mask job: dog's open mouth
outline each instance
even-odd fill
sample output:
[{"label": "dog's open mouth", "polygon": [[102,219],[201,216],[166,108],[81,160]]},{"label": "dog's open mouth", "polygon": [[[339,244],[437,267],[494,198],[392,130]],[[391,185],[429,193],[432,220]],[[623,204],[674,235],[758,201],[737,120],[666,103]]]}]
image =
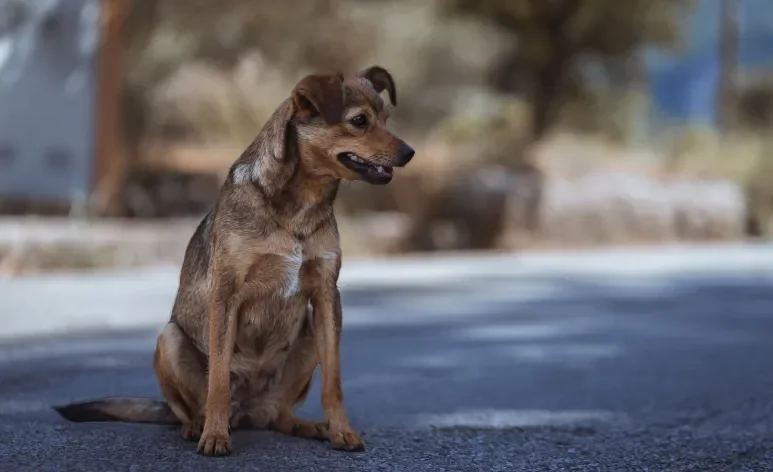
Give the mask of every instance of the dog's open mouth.
[{"label": "dog's open mouth", "polygon": [[338,154],[338,159],[348,168],[359,174],[368,182],[378,184],[384,184],[390,182],[393,176],[393,167],[370,164],[355,154],[348,152]]}]

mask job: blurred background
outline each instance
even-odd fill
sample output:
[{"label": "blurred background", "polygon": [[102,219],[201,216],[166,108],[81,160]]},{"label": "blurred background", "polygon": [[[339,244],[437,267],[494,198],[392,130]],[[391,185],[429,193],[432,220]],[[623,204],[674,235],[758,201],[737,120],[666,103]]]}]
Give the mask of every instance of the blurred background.
[{"label": "blurred background", "polygon": [[389,69],[396,79],[400,102],[390,126],[417,149],[417,157],[386,187],[344,184],[337,207],[346,256],[382,256],[416,252],[473,250],[522,250],[738,240],[769,237],[773,225],[773,171],[769,130],[773,116],[773,4],[766,0],[289,0],[1,0],[0,15],[0,273],[11,274],[50,269],[136,265],[160,261],[179,262],[191,231],[213,202],[227,170],[300,77],[311,71],[336,69],[349,73],[376,63]]},{"label": "blurred background", "polygon": [[[303,75],[324,69],[353,73],[375,64],[389,69],[397,83],[398,105],[388,125],[418,152],[388,186],[343,183],[336,208],[345,261],[339,281],[345,313],[340,358],[348,415],[369,446],[367,454],[343,455],[323,445],[256,432],[234,434],[235,457],[224,461],[229,470],[390,470],[773,471],[773,244],[773,1],[763,0],[0,0],[0,470],[212,470],[214,466],[168,428],[69,424],[50,405],[114,395],[162,398],[151,366],[157,333],[169,321],[185,247],[197,224],[214,202],[228,169]],[[322,419],[320,374],[298,416]]]}]

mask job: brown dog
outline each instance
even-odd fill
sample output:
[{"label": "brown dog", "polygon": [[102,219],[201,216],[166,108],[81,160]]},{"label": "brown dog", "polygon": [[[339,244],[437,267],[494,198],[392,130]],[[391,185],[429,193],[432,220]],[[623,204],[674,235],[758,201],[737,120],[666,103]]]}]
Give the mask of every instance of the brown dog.
[{"label": "brown dog", "polygon": [[[252,144],[232,166],[215,205],[198,226],[187,247],[171,319],[159,335],[153,365],[166,402],[135,398],[110,398],[55,407],[62,416],[73,421],[123,421],[181,425],[181,436],[198,441],[198,452],[208,456],[229,454],[231,428],[268,428],[294,436],[330,440],[333,448],[341,450],[364,450],[363,440],[351,427],[343,405],[339,352],[342,310],[337,281],[341,264],[341,249],[333,205],[341,179],[383,184],[391,181],[394,167],[405,166],[415,154],[412,148],[384,128],[389,114],[379,94],[386,89],[393,105],[397,105],[395,85],[389,72],[375,65],[352,77],[316,74],[303,78],[266,124]],[[327,422],[312,422],[294,417],[293,408],[305,399],[318,364],[322,372],[322,402]]]}]

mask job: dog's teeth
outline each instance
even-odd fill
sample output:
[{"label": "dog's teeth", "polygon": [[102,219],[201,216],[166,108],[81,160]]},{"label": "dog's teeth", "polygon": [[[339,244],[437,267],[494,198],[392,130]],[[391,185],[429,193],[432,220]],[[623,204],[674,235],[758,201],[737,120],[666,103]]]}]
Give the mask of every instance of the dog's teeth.
[{"label": "dog's teeth", "polygon": [[384,168],[381,166],[377,166],[377,171],[381,173],[384,173]]}]

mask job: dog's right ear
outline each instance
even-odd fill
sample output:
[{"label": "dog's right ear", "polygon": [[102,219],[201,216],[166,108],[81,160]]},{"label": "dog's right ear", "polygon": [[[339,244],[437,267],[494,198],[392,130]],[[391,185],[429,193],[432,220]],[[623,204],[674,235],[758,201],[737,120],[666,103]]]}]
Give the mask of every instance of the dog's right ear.
[{"label": "dog's right ear", "polygon": [[390,101],[394,107],[397,105],[397,98],[395,82],[392,76],[385,68],[375,65],[360,72],[358,75],[367,79],[374,87],[379,94],[386,90],[387,90]]},{"label": "dog's right ear", "polygon": [[341,122],[344,107],[343,84],[343,76],[339,74],[312,74],[305,77],[297,84],[292,93],[292,99],[295,116],[307,119],[320,115],[329,126]]}]

